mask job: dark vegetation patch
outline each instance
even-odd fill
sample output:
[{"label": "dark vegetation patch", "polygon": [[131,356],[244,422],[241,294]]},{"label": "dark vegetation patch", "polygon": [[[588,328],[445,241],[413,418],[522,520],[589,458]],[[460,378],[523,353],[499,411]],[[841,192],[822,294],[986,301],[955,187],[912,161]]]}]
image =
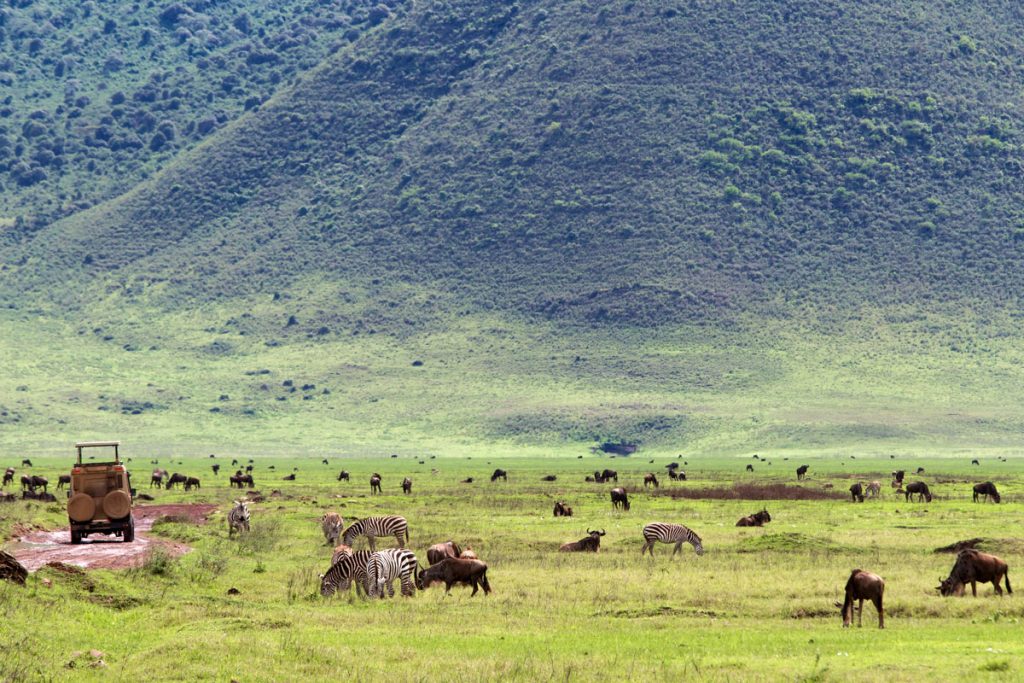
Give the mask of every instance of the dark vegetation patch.
[{"label": "dark vegetation patch", "polygon": [[774,533],[748,537],[741,539],[737,545],[737,552],[745,553],[764,552],[840,552],[848,549],[834,543],[825,537],[811,536],[796,532],[787,532],[783,533]]},{"label": "dark vegetation patch", "polygon": [[841,492],[781,484],[747,484],[739,483],[727,488],[723,487],[690,487],[662,488],[655,491],[653,495],[687,499],[753,500],[763,501],[768,500],[844,500],[849,497]]},{"label": "dark vegetation patch", "polygon": [[937,548],[932,552],[954,554],[964,549],[976,549],[988,552],[999,552],[1017,554],[1024,552],[1024,539],[1018,538],[1005,538],[1001,539],[987,538],[973,538],[958,541],[949,545]]},{"label": "dark vegetation patch", "polygon": [[610,617],[632,619],[668,616],[702,617],[717,618],[730,615],[724,613],[706,609],[668,606],[659,606],[661,607],[608,610],[596,612],[593,616],[602,617]]}]

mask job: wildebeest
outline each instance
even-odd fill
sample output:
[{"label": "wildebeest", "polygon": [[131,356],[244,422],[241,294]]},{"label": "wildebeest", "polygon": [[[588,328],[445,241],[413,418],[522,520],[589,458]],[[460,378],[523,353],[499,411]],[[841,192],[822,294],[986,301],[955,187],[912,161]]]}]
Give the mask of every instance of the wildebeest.
[{"label": "wildebeest", "polygon": [[36,475],[25,475],[21,477],[22,488],[34,493],[36,489],[41,487],[45,493],[48,485],[48,480],[44,477]]},{"label": "wildebeest", "polygon": [[3,479],[2,486],[6,486],[12,484],[15,472],[14,468],[9,467],[5,471]]},{"label": "wildebeest", "polygon": [[649,473],[644,476],[644,484],[645,490],[651,483],[655,488],[659,488],[659,483],[654,473]]},{"label": "wildebeest", "polygon": [[556,475],[547,475],[543,477],[542,477],[541,481],[549,482],[553,482],[557,479]]},{"label": "wildebeest", "polygon": [[845,599],[843,604],[836,602],[835,606],[840,607],[843,620],[843,627],[849,627],[853,619],[854,601],[859,601],[858,610],[858,627],[862,627],[862,616],[864,599],[869,599],[875,605],[879,619],[879,628],[884,628],[883,596],[885,583],[883,579],[875,574],[858,569],[853,569],[845,588]]},{"label": "wildebeest", "polygon": [[337,546],[344,526],[342,516],[335,512],[327,512],[321,518],[321,527],[327,543],[333,546]]},{"label": "wildebeest", "polygon": [[376,493],[382,493],[381,482],[381,477],[378,473],[374,473],[370,478],[371,494]]},{"label": "wildebeest", "polygon": [[220,465],[218,464],[212,464],[211,468],[215,476],[219,474]]},{"label": "wildebeest", "polygon": [[442,561],[447,558],[457,558],[461,555],[462,551],[458,545],[450,539],[449,541],[432,545],[427,551],[427,557],[429,565],[434,565]]},{"label": "wildebeest", "polygon": [[165,486],[165,490],[169,490],[173,488],[178,484],[184,484],[188,478],[186,476],[179,473],[173,473],[168,480]]},{"label": "wildebeest", "polygon": [[610,479],[615,481],[617,484],[618,480],[617,472],[609,469],[605,469],[601,474],[601,478],[604,482]]},{"label": "wildebeest", "polygon": [[804,479],[807,472],[809,468],[809,465],[802,465],[797,468],[796,472],[798,481]]},{"label": "wildebeest", "polygon": [[678,462],[671,462],[664,466],[668,469],[671,470],[677,469],[679,466]]},{"label": "wildebeest", "polygon": [[33,499],[42,502],[56,502],[56,498],[54,495],[47,492],[37,492],[32,490],[23,491],[22,499]]},{"label": "wildebeest", "polygon": [[932,496],[927,485],[923,482],[914,482],[907,485],[905,491],[904,491],[907,503],[911,500],[913,494],[918,494],[918,503],[925,499],[928,503],[932,501]]},{"label": "wildebeest", "polygon": [[976,582],[992,582],[998,595],[1002,595],[1000,580],[1005,579],[1007,592],[1013,594],[1008,577],[1008,566],[1006,562],[996,556],[973,549],[964,549],[959,552],[955,563],[948,577],[940,583],[938,589],[943,596],[955,595],[960,597],[964,594],[965,584],[970,583],[973,596],[977,597]]},{"label": "wildebeest", "polygon": [[749,527],[753,526],[760,527],[766,523],[771,522],[771,517],[767,510],[763,509],[762,511],[740,518],[736,524],[737,527]]},{"label": "wildebeest", "polygon": [[253,465],[249,464],[250,465],[246,465],[245,470],[246,473],[251,473],[253,469]]},{"label": "wildebeest", "polygon": [[619,509],[620,505],[626,512],[630,509],[630,505],[627,494],[624,488],[617,487],[610,490],[611,501],[613,505],[613,509]]},{"label": "wildebeest", "polygon": [[200,481],[197,477],[187,477],[184,483],[184,491],[190,491],[194,487],[201,490]]},{"label": "wildebeest", "polygon": [[892,472],[894,485],[893,488],[897,488],[901,487],[904,480],[905,474],[905,470],[899,470]]},{"label": "wildebeest", "polygon": [[460,584],[472,587],[471,597],[478,593],[478,586],[483,588],[485,595],[491,593],[491,588],[486,576],[487,566],[484,562],[474,559],[465,559],[448,557],[424,570],[420,569],[416,572],[415,579],[417,589],[422,590],[437,582],[444,582],[447,594],[453,585]]},{"label": "wildebeest", "polygon": [[881,488],[881,484],[878,480],[874,480],[869,483],[866,488],[866,495],[869,497],[876,497],[879,495]]},{"label": "wildebeest", "polygon": [[31,486],[32,478],[30,475],[22,475],[20,479],[21,486],[23,490],[30,490]]},{"label": "wildebeest", "polygon": [[863,486],[859,481],[850,486],[849,490],[852,496],[853,502],[864,502],[864,497]]},{"label": "wildebeest", "polygon": [[925,473],[925,468],[921,467],[918,467],[915,473],[919,475]]},{"label": "wildebeest", "polygon": [[241,470],[237,470],[235,475],[229,476],[229,486],[236,486],[241,489],[243,486],[247,485],[250,489],[254,487],[254,480],[250,474],[242,474]]},{"label": "wildebeest", "polygon": [[337,478],[338,482],[339,481],[345,480],[346,481],[350,480],[350,473],[345,470],[341,470]]},{"label": "wildebeest", "polygon": [[323,459],[322,462],[322,464],[327,465],[329,465],[329,461],[327,459]]},{"label": "wildebeest", "polygon": [[980,464],[978,460],[976,459],[972,459],[971,464],[977,466],[981,465]]},{"label": "wildebeest", "polygon": [[754,469],[752,464],[747,464],[746,467],[746,471],[749,472],[754,472]]},{"label": "wildebeest", "polygon": [[572,508],[566,505],[559,501],[556,501],[554,505],[553,516],[558,517],[572,517],[573,513]]},{"label": "wildebeest", "polygon": [[500,478],[507,483],[507,472],[502,469],[495,469],[491,476],[490,481],[493,482]]},{"label": "wildebeest", "polygon": [[600,547],[600,538],[605,535],[605,531],[590,530],[589,527],[587,531],[588,536],[578,541],[566,543],[559,547],[559,552],[598,552]]},{"label": "wildebeest", "polygon": [[283,477],[282,476],[282,480],[289,481],[295,481],[296,477],[295,473],[292,473]]},{"label": "wildebeest", "polygon": [[151,475],[151,479],[150,488],[154,487],[159,488],[163,485],[163,478],[167,476],[168,474],[167,470],[160,468],[156,468],[158,469],[154,469]]},{"label": "wildebeest", "polygon": [[990,498],[997,504],[1001,501],[1000,495],[992,482],[985,482],[983,483],[975,484],[973,488],[973,498],[974,502],[978,502],[980,496],[987,500]]},{"label": "wildebeest", "polygon": [[474,479],[473,477],[467,477],[467,478],[459,482],[465,484],[469,484],[473,483]]},{"label": "wildebeest", "polygon": [[238,465],[238,461],[236,457],[235,459],[232,459],[231,466],[236,466]]},{"label": "wildebeest", "polygon": [[409,477],[405,477],[402,482],[401,486],[402,486],[403,493],[407,494],[411,493],[412,485],[412,481]]},{"label": "wildebeest", "polygon": [[23,459],[21,465],[25,467],[32,467],[32,464],[30,459]]}]

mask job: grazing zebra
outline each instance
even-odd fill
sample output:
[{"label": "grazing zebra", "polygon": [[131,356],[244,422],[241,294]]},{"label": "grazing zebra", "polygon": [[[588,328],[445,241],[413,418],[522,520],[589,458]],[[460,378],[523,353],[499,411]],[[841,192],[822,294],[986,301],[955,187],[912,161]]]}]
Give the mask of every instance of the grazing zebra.
[{"label": "grazing zebra", "polygon": [[343,519],[340,514],[333,512],[329,512],[324,514],[320,521],[323,533],[328,544],[332,546],[337,546],[343,529]]},{"label": "grazing zebra", "polygon": [[394,596],[393,582],[395,578],[399,578],[401,586],[401,593],[405,596],[411,596],[415,594],[414,574],[417,567],[417,560],[415,555],[412,551],[400,548],[395,548],[373,553],[367,563],[367,593],[370,598],[378,597],[383,599],[385,586],[390,597]]},{"label": "grazing zebra", "polygon": [[356,538],[361,535],[366,535],[371,550],[375,552],[375,538],[393,535],[398,543],[397,547],[401,548],[409,542],[409,537],[407,521],[404,517],[391,515],[393,516],[377,516],[355,521],[344,532],[342,542],[347,545],[352,546]]},{"label": "grazing zebra", "polygon": [[876,480],[870,482],[867,486],[865,490],[867,496],[873,498],[878,496],[880,492],[881,488],[881,483]]},{"label": "grazing zebra", "polygon": [[356,583],[357,592],[367,593],[366,574],[367,564],[374,552],[363,550],[340,555],[335,554],[336,559],[326,574],[321,575],[321,585],[320,592],[323,597],[329,597],[339,590],[344,591],[349,591],[352,583]]},{"label": "grazing zebra", "polygon": [[675,524],[655,522],[645,526],[642,532],[645,542],[642,551],[642,555],[649,550],[653,558],[653,548],[655,542],[668,543],[674,543],[673,556],[679,551],[683,542],[692,544],[697,555],[702,555],[704,551],[700,537],[686,526]]},{"label": "grazing zebra", "polygon": [[234,506],[230,511],[227,519],[229,527],[229,538],[236,530],[241,532],[243,531],[248,532],[250,529],[250,516],[246,501],[236,501]]}]

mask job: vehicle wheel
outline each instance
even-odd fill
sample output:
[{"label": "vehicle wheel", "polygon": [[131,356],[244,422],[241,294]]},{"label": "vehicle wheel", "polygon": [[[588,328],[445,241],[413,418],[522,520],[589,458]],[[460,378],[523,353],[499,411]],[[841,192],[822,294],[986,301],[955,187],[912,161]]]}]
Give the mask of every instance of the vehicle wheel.
[{"label": "vehicle wheel", "polygon": [[134,522],[135,521],[131,520],[128,526],[124,529],[122,533],[123,537],[123,541],[127,543],[133,542],[134,538]]},{"label": "vehicle wheel", "polygon": [[81,533],[73,530],[71,532],[71,543],[76,545],[81,543],[82,538]]}]

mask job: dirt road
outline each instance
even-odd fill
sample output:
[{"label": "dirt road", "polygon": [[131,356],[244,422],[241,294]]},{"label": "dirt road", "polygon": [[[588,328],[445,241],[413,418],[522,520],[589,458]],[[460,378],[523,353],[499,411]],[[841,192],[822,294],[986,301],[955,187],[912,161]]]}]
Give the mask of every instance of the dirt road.
[{"label": "dirt road", "polygon": [[154,547],[160,547],[173,556],[179,556],[191,551],[190,545],[155,538],[147,534],[156,520],[163,517],[171,517],[199,524],[205,523],[207,517],[217,506],[212,504],[172,504],[168,505],[134,506],[133,511],[135,522],[135,541],[127,544],[115,537],[102,535],[90,536],[79,545],[71,545],[69,528],[52,531],[37,531],[18,538],[15,544],[7,549],[23,565],[30,571],[34,571],[50,562],[60,562],[85,568],[98,569],[117,569],[141,566],[147,552]]}]

